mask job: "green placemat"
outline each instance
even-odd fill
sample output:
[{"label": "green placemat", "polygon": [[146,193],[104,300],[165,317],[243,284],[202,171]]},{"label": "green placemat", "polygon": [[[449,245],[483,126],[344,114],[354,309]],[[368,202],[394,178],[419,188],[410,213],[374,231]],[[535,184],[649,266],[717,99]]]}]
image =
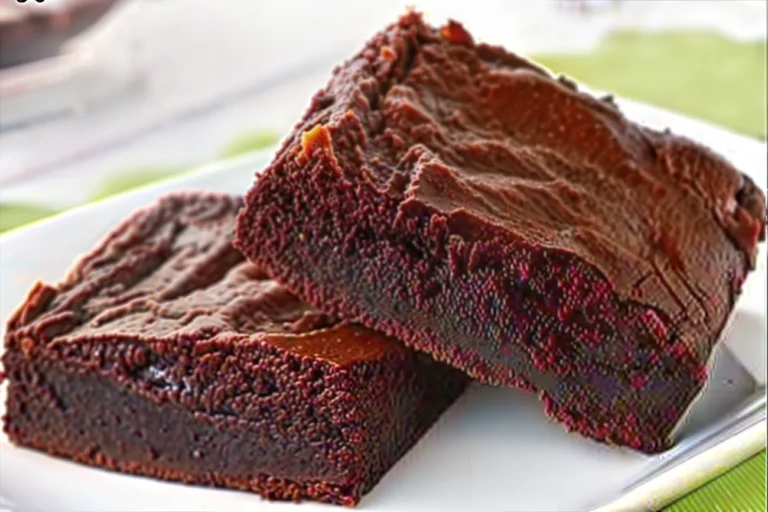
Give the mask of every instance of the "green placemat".
[{"label": "green placemat", "polygon": [[766,507],[766,450],[733,468],[714,480],[680,499],[665,509],[665,512],[702,512],[706,511],[729,512],[766,512]]},{"label": "green placemat", "polygon": [[7,231],[14,228],[28,224],[34,221],[48,217],[58,213],[55,209],[32,204],[14,203],[0,203],[0,233]]}]

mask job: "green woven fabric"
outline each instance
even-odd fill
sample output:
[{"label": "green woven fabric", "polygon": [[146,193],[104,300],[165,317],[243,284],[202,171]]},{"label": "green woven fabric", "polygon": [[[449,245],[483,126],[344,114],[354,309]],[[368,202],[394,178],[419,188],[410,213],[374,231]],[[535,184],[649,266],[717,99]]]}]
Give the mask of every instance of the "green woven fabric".
[{"label": "green woven fabric", "polygon": [[766,450],[730,470],[718,478],[680,499],[667,508],[664,512],[766,512]]}]

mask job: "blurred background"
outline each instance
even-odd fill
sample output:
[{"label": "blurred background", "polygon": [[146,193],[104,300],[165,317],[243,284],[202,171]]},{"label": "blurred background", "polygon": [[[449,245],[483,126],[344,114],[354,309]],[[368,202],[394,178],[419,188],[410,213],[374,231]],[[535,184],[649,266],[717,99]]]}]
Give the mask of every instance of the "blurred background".
[{"label": "blurred background", "polygon": [[366,39],[413,4],[437,25],[450,16],[462,22],[481,40],[502,45],[595,88],[697,117],[764,141],[766,136],[766,1],[642,1],[614,0],[568,1],[338,0],[322,2],[291,0],[0,0],[0,232],[59,211],[214,161],[271,146],[298,120],[311,94],[324,85],[333,66],[358,50]]}]

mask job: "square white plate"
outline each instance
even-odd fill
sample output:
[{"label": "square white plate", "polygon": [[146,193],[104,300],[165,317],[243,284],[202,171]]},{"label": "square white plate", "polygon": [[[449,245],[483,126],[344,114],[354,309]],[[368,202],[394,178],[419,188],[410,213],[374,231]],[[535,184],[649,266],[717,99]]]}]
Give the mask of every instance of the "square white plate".
[{"label": "square white plate", "polygon": [[[710,381],[679,432],[679,442],[671,451],[652,457],[595,443],[569,433],[546,419],[538,400],[523,392],[475,385],[466,393],[360,504],[362,510],[446,511],[587,510],[606,505],[613,510],[662,505],[765,446],[766,303],[765,298],[766,268],[763,250],[756,272],[748,279],[723,343],[715,354]],[[11,446],[4,436],[0,440],[0,509],[75,511],[151,510],[292,511],[334,510],[329,505],[270,503],[248,493],[192,487],[93,469]],[[207,167],[193,174],[89,205],[0,237],[0,318],[5,319],[22,300],[35,279],[57,283],[77,256],[89,249],[109,229],[134,209],[148,204],[170,190],[199,189],[241,193],[251,184],[253,175],[269,161],[271,154],[261,153]],[[765,191],[766,145],[683,117],[629,102],[619,102],[629,117],[658,128],[669,127],[716,149],[753,178]]]}]

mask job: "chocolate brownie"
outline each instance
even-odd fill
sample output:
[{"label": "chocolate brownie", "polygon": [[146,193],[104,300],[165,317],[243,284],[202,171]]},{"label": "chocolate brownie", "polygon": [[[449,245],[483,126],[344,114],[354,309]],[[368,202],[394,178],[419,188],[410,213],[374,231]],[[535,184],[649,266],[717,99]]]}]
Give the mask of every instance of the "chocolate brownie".
[{"label": "chocolate brownie", "polygon": [[458,22],[432,29],[413,11],[372,38],[358,54],[338,68],[250,192],[238,220],[236,246],[299,297],[326,312],[397,337],[487,383],[536,390],[550,415],[570,429],[599,440],[654,453],[670,446],[676,426],[705,383],[707,363],[755,257],[765,229],[765,197],[752,181],[711,151],[683,137],[642,127],[626,119],[610,98],[596,99],[577,90],[576,86],[499,47],[478,44]]},{"label": "chocolate brownie", "polygon": [[240,199],[214,194],[171,195],[131,216],[78,263],[59,286],[37,283],[9,322],[2,361],[10,383],[4,429],[14,443],[103,468],[182,482],[249,490],[271,499],[290,500],[310,499],[353,506],[461,393],[468,379],[461,372],[409,349],[396,340],[355,325],[338,321],[301,302],[252,263],[245,262],[231,244]]}]

